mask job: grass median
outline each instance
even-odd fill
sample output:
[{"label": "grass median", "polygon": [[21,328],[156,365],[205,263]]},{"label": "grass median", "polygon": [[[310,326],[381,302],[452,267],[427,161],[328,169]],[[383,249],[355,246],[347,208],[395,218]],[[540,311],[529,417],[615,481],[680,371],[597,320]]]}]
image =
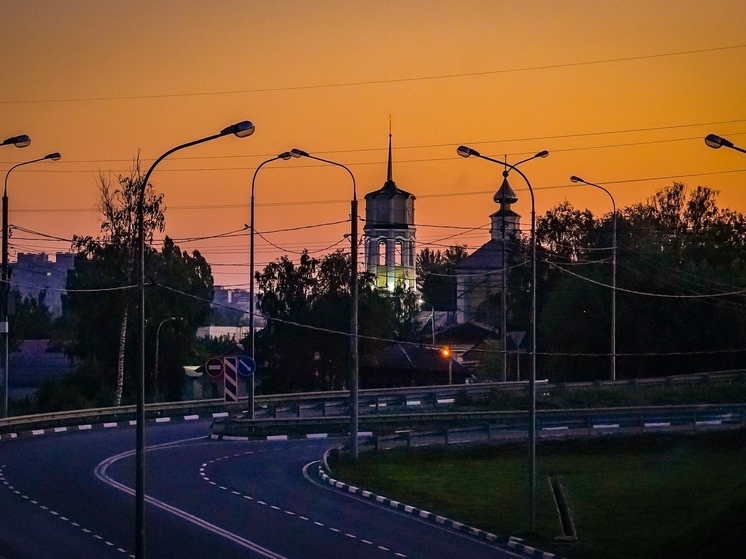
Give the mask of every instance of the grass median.
[{"label": "grass median", "polygon": [[[692,434],[668,434],[576,440],[539,440],[537,450],[537,530],[528,534],[527,479],[527,448],[520,445],[436,448],[363,454],[356,465],[343,458],[335,467],[335,475],[348,482],[401,501],[504,536],[519,535],[538,547],[568,557],[586,558],[655,559],[678,558],[721,559],[746,557],[746,535],[743,528],[746,512],[746,430]],[[554,541],[563,532],[548,477],[559,476],[579,538],[573,545]]]}]

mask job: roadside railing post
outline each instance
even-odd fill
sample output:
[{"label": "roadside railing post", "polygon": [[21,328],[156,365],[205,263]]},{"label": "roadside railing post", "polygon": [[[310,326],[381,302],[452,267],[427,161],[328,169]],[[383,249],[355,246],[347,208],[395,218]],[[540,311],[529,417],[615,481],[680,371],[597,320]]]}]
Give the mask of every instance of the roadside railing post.
[{"label": "roadside railing post", "polygon": [[301,403],[299,402],[297,402],[296,407],[296,417],[299,418],[301,417]]},{"label": "roadside railing post", "polygon": [[321,409],[321,413],[322,417],[326,417],[326,400],[322,400],[320,405]]},{"label": "roadside railing post", "polygon": [[447,425],[444,430],[444,435],[445,445],[448,446],[450,441],[449,440],[449,428]]}]

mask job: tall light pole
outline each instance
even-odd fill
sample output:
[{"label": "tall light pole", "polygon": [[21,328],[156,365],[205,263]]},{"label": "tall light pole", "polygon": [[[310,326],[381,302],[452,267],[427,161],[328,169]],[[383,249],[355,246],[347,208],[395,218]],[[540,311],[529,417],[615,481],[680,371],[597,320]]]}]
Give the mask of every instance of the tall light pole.
[{"label": "tall light pole", "polygon": [[145,193],[149,179],[156,166],[166,157],[179,150],[233,134],[240,138],[247,137],[254,133],[255,127],[250,121],[243,121],[223,129],[217,134],[179,145],[169,150],[156,159],[150,167],[141,182],[137,205],[139,260],[140,358],[140,369],[138,378],[136,416],[136,485],[135,489],[136,501],[136,520],[135,551],[136,559],[144,559],[144,417],[145,385],[145,246],[144,203]]},{"label": "tall light pole", "polygon": [[531,332],[531,373],[529,381],[530,402],[529,417],[529,452],[530,470],[529,481],[530,503],[530,529],[534,532],[536,524],[536,381],[536,283],[537,279],[536,262],[535,200],[533,189],[528,178],[517,166],[527,161],[537,158],[546,158],[549,154],[548,150],[544,150],[515,164],[511,164],[482,155],[477,151],[465,146],[460,146],[456,149],[459,156],[466,157],[474,156],[501,165],[505,168],[516,171],[523,178],[527,185],[531,196],[531,238],[532,272]]},{"label": "tall light pole", "polygon": [[614,198],[610,192],[603,186],[585,180],[577,176],[572,175],[569,179],[575,183],[580,183],[600,189],[608,195],[612,202],[613,216],[612,264],[612,300],[611,323],[611,351],[610,374],[610,380],[616,380],[616,289],[617,267],[617,212]]},{"label": "tall light pole", "polygon": [[[11,167],[7,172],[5,178],[2,202],[2,301],[3,308],[2,321],[0,325],[0,332],[5,333],[4,354],[4,363],[3,400],[2,417],[8,417],[9,364],[9,337],[8,304],[10,290],[8,256],[8,199],[7,190],[8,178],[11,172],[18,167],[46,160],[59,161],[61,157],[60,153],[54,152],[43,157],[19,163]],[[27,135],[6,139],[3,145],[13,144],[19,146],[18,138],[21,138],[19,147],[25,147],[31,143]],[[16,140],[15,144],[10,140]]]},{"label": "tall light pole", "polygon": [[746,153],[746,150],[735,145],[730,141],[722,137],[718,136],[714,134],[709,134],[704,140],[708,147],[715,149],[719,149],[721,147],[727,147],[734,150],[742,153]]},{"label": "tall light pole", "polygon": [[[264,161],[257,167],[252,177],[250,205],[250,246],[249,297],[251,358],[255,361],[255,313],[254,290],[255,260],[255,182],[259,170],[266,164],[279,159],[285,160],[289,160],[292,156],[290,152],[285,152]],[[250,419],[254,419],[255,415],[254,404],[255,379],[256,371],[250,376],[250,386],[248,390],[248,407],[250,415]]]},{"label": "tall light pole", "polygon": [[304,151],[297,149],[292,149],[290,154],[294,157],[305,157],[343,168],[348,172],[352,180],[353,196],[351,202],[350,226],[351,256],[351,277],[350,281],[351,303],[350,350],[351,355],[350,370],[350,450],[354,459],[358,458],[358,372],[359,367],[358,346],[358,280],[357,273],[358,251],[357,243],[358,215],[358,207],[355,178],[351,170],[343,164],[311,155]]},{"label": "tall light pole", "polygon": [[158,401],[158,396],[159,392],[158,387],[159,358],[159,342],[160,330],[164,323],[172,321],[179,320],[179,318],[171,316],[162,320],[159,324],[157,329],[155,350],[154,369],[154,377],[153,381],[154,395],[154,401]]}]

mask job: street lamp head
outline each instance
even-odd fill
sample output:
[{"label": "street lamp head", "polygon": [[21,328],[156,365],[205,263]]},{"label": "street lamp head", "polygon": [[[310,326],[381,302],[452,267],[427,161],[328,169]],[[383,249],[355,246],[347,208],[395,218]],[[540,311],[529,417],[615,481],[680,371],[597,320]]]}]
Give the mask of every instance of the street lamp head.
[{"label": "street lamp head", "polygon": [[584,183],[585,181],[581,178],[577,176],[574,175],[570,177],[571,182],[576,183],[580,182]]},{"label": "street lamp head", "polygon": [[290,152],[291,156],[296,158],[305,157],[309,157],[309,153],[306,152],[297,148],[293,148]]},{"label": "street lamp head", "polygon": [[61,155],[58,151],[53,153],[47,154],[44,158],[44,159],[48,159],[54,161],[58,161],[61,159]]},{"label": "street lamp head", "polygon": [[714,149],[718,149],[723,146],[731,148],[733,147],[733,143],[728,140],[714,134],[708,134],[704,140],[706,145]]},{"label": "street lamp head", "polygon": [[473,149],[462,145],[457,148],[457,153],[459,156],[467,158],[471,156],[480,156],[480,153]]},{"label": "street lamp head", "polygon": [[29,146],[31,142],[30,136],[26,135],[21,135],[17,136],[8,138],[2,142],[2,145],[14,145],[19,148],[24,148]]},{"label": "street lamp head", "polygon": [[290,152],[286,151],[278,155],[278,159],[287,160],[291,159],[293,156]]},{"label": "street lamp head", "polygon": [[548,157],[549,153],[548,150],[544,150],[539,152],[533,157],[538,158],[544,158]]},{"label": "street lamp head", "polygon": [[242,121],[221,130],[220,135],[224,136],[226,135],[233,134],[238,137],[241,138],[247,137],[253,134],[255,130],[255,126],[249,121]]}]

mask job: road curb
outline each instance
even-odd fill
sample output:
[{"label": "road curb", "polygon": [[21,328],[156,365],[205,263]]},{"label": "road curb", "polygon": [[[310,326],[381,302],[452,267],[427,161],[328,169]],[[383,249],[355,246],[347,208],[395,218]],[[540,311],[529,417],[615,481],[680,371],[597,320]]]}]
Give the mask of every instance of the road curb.
[{"label": "road curb", "polygon": [[[132,427],[136,425],[136,420],[126,420],[122,421],[104,422],[97,423],[93,422],[70,426],[56,427],[52,427],[41,429],[33,429],[15,432],[0,434],[0,441],[12,440],[64,433],[87,431],[97,431],[115,428]],[[144,423],[153,425],[159,424],[190,421],[204,419],[214,419],[228,416],[228,412],[215,412],[201,415],[196,414],[160,417],[148,419]]]},{"label": "road curb", "polygon": [[468,533],[479,538],[492,542],[497,542],[498,536],[480,529],[473,527],[464,524],[430,512],[371,492],[348,484],[340,481],[327,474],[326,470],[328,462],[328,456],[329,452],[336,449],[329,449],[324,455],[322,462],[318,469],[318,474],[323,482],[343,492],[347,492],[376,502],[418,517],[458,531]]},{"label": "road curb", "polygon": [[[325,453],[317,471],[322,482],[342,492],[351,494],[374,501],[382,505],[387,505],[392,508],[451,529],[479,538],[498,545],[500,537],[491,533],[430,512],[374,493],[345,483],[334,478],[328,474],[327,470],[331,471],[328,465],[328,459],[329,453],[337,449],[329,449]],[[522,543],[522,539],[511,536],[507,542],[507,546],[512,550],[521,552],[528,556],[536,556],[545,559],[564,559],[552,553],[541,551]]]},{"label": "road curb", "polygon": [[[260,437],[236,436],[211,433],[210,440],[223,441],[275,441],[298,440],[311,440],[324,439],[338,437],[345,437],[350,435],[342,433],[318,433],[296,434],[268,435]],[[373,436],[373,432],[361,432],[357,435],[361,438],[368,438]]]}]

